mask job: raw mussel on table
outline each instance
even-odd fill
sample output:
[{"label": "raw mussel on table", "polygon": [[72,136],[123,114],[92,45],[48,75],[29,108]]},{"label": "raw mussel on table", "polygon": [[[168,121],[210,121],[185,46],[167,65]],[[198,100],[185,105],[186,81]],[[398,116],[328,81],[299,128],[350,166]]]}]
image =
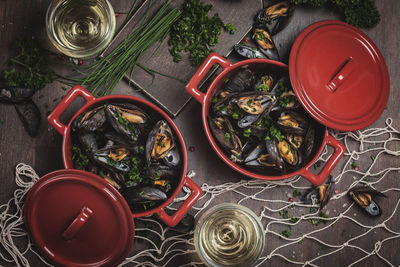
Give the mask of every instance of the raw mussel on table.
[{"label": "raw mussel on table", "polygon": [[255,70],[245,67],[240,69],[227,79],[221,88],[217,90],[212,101],[208,118],[208,122],[214,138],[223,152],[227,155],[230,160],[248,170],[265,175],[280,175],[290,173],[303,167],[311,160],[311,156],[315,154],[314,148],[319,144],[315,144],[317,123],[302,109],[291,87],[289,77],[285,74],[259,69]]},{"label": "raw mussel on table", "polygon": [[182,173],[181,149],[175,138],[174,132],[165,120],[150,110],[146,110],[129,103],[115,103],[111,102],[87,111],[76,118],[72,124],[72,159],[74,163],[74,167],[92,172],[100,176],[121,192],[134,212],[144,211],[157,206],[166,201],[173,192],[179,182],[178,176]]}]

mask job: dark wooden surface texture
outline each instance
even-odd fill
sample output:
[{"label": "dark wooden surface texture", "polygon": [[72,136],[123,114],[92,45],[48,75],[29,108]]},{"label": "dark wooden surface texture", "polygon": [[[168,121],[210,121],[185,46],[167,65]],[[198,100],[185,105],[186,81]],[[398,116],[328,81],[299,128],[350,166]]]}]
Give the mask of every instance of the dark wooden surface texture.
[{"label": "dark wooden surface texture", "polygon": [[[4,203],[11,198],[16,187],[14,179],[15,165],[21,162],[31,165],[37,172],[41,176],[52,171],[63,168],[61,154],[62,137],[46,122],[46,113],[54,108],[60,99],[66,92],[61,89],[61,84],[53,83],[35,94],[33,98],[40,108],[42,119],[38,136],[31,139],[24,130],[13,106],[0,104],[0,203]],[[394,0],[376,1],[381,15],[381,22],[374,28],[365,31],[377,45],[385,58],[390,77],[390,96],[386,109],[382,115],[371,127],[384,127],[386,117],[393,117],[393,126],[400,129],[400,97],[399,93],[400,75],[400,1]],[[195,152],[188,152],[189,159],[188,170],[194,170],[197,174],[194,180],[200,185],[206,182],[210,184],[218,184],[238,181],[244,177],[232,170],[217,157],[206,139],[201,122],[201,107],[196,101],[191,101],[183,111],[175,120],[185,139],[187,146],[195,146]],[[0,5],[0,67],[12,56],[11,42],[17,37],[34,35],[42,37],[44,45],[49,46],[44,29],[44,19],[49,0],[1,0]],[[313,22],[324,19],[337,18],[335,14],[328,10],[322,9],[317,10],[298,8],[289,26],[274,38],[281,55],[286,60],[292,43],[298,34],[307,26]],[[251,28],[251,20],[235,16],[236,10],[226,10],[221,18],[226,22],[233,22],[239,28]],[[353,261],[357,253],[351,250],[345,250],[336,261],[318,262],[324,266],[341,266]],[[381,253],[396,266],[400,264],[400,258],[398,254],[399,240],[397,239]],[[167,67],[172,71],[181,71],[181,66],[172,64],[172,58],[167,55],[161,55],[159,64]],[[121,81],[116,93],[142,96],[134,91],[126,81]],[[356,266],[385,266],[384,262],[377,257],[372,257],[362,262]],[[112,0],[115,11],[123,12],[128,10],[130,1]],[[400,159],[391,157],[389,161],[379,163],[378,167],[400,166]],[[304,258],[321,247],[316,244],[309,243],[304,249]],[[393,210],[393,206],[398,199],[398,195],[394,195],[394,199],[382,203],[383,210]],[[256,0],[231,0],[233,6],[239,3],[245,8],[249,8]],[[273,199],[285,199],[284,192],[277,190],[267,197]],[[270,262],[266,262],[267,267],[288,264],[277,258]],[[228,194],[222,198],[217,198],[217,202],[235,202],[234,195],[231,199]],[[208,1],[216,5],[227,5],[228,0],[214,0]],[[396,186],[395,179],[388,179],[386,188]],[[260,205],[251,207],[258,215],[261,210]],[[32,266],[41,266],[37,259],[32,259]],[[66,121],[74,111],[72,107],[65,117]],[[124,19],[124,15],[120,15],[116,20],[120,23]],[[278,245],[269,240],[267,246],[272,247]],[[187,97],[182,87],[181,94],[183,98]],[[398,213],[396,213],[397,226],[400,222]],[[338,225],[339,229],[345,229],[346,225]],[[335,240],[336,236],[330,236],[327,240]],[[338,173],[339,166],[334,170],[333,174]],[[167,91],[169,89],[160,87],[159,90]],[[75,108],[83,103],[76,102]],[[138,72],[138,79],[144,79]],[[346,229],[351,236],[352,229]],[[377,236],[385,233],[378,231]],[[0,266],[6,264],[0,260]],[[365,160],[360,165],[369,163]],[[191,77],[185,74],[185,78]]]}]

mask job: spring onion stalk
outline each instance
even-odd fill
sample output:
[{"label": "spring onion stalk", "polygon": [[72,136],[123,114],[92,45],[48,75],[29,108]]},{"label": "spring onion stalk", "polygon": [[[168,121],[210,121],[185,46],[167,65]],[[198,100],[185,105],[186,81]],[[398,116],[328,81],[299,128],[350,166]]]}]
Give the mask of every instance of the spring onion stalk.
[{"label": "spring onion stalk", "polygon": [[170,28],[173,24],[180,16],[181,12],[177,8],[170,9],[170,0],[167,0],[152,18],[147,18],[153,5],[152,1],[150,1],[148,8],[140,22],[138,27],[128,35],[126,39],[119,44],[114,50],[105,57],[95,61],[83,67],[79,68],[80,72],[86,77],[82,78],[68,78],[69,82],[79,82],[83,85],[87,85],[92,94],[98,97],[106,95],[112,94],[118,84],[127,72],[132,76],[134,70],[137,64],[139,59],[154,43],[163,41],[168,35]]}]

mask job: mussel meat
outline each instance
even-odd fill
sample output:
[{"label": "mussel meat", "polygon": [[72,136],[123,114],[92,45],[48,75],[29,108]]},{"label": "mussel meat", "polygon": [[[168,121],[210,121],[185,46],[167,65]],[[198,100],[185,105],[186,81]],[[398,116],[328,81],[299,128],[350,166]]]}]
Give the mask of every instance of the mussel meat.
[{"label": "mussel meat", "polygon": [[115,130],[127,138],[132,142],[136,142],[138,139],[141,132],[139,125],[145,124],[148,120],[148,115],[142,110],[138,107],[134,105],[130,104],[106,104],[105,108],[107,119]]},{"label": "mussel meat", "polygon": [[129,157],[129,152],[126,148],[115,146],[112,147],[100,149],[96,151],[93,152],[93,159],[98,163],[103,166],[112,171],[129,172],[131,168],[128,163]]},{"label": "mussel meat", "polygon": [[268,58],[270,59],[279,61],[280,59],[279,55],[271,36],[270,35],[266,29],[259,25],[255,25],[254,27],[253,34],[253,38],[257,43],[261,52]]},{"label": "mussel meat", "polygon": [[149,165],[150,161],[155,161],[163,158],[175,147],[174,137],[170,128],[166,122],[162,120],[158,121],[150,132],[146,144],[146,159]]},{"label": "mussel meat", "polygon": [[279,142],[277,146],[278,148],[278,150],[281,156],[290,166],[294,167],[299,165],[300,163],[301,165],[301,155],[298,151],[298,150],[293,147],[290,143],[285,140],[283,140]]},{"label": "mussel meat", "polygon": [[[293,111],[286,110],[282,112],[280,111],[282,110],[276,110],[278,111],[271,112],[271,116],[277,117],[277,126],[278,126],[280,130],[286,134],[293,134],[302,136],[305,135],[306,131],[308,127],[308,123],[307,120],[298,113]],[[281,114],[279,115],[277,116],[277,114]]]},{"label": "mussel meat", "polygon": [[354,187],[348,191],[348,195],[368,214],[371,216],[380,216],[382,211],[380,207],[377,202],[372,198],[375,197],[386,197],[386,195],[372,188],[368,187]]},{"label": "mussel meat", "polygon": [[237,104],[241,109],[250,114],[260,114],[266,109],[272,106],[273,100],[274,102],[274,97],[270,95],[264,94],[256,94],[258,93],[248,96],[242,96],[237,99]]}]

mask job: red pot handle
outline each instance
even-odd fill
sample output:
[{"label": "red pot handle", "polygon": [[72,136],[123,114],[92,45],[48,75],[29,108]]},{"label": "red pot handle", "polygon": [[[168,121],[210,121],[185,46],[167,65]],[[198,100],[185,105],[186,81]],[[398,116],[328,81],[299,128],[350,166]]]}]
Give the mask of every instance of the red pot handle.
[{"label": "red pot handle", "polygon": [[321,185],[337,164],[343,155],[345,151],[345,146],[334,138],[328,134],[327,135],[322,145],[324,147],[327,145],[331,146],[334,150],[334,151],[330,158],[322,169],[319,174],[315,175],[309,170],[313,164],[308,167],[303,169],[303,171],[299,174],[302,176],[306,179],[310,181],[312,183],[317,186]]},{"label": "red pot handle", "polygon": [[202,64],[194,75],[186,86],[185,88],[188,93],[192,96],[199,102],[202,104],[204,103],[205,94],[201,92],[198,90],[198,86],[204,77],[216,62],[218,64],[224,69],[225,69],[233,65],[227,60],[218,54],[214,52],[209,54],[209,55]]},{"label": "red pot handle", "polygon": [[87,91],[81,86],[79,85],[75,85],[68,93],[55,108],[52,112],[48,117],[47,119],[50,124],[62,135],[65,136],[66,130],[67,130],[67,126],[62,123],[61,123],[59,119],[61,115],[69,106],[74,100],[76,97],[80,96],[82,97],[89,103],[95,100],[96,98]]},{"label": "red pot handle", "polygon": [[159,214],[160,219],[169,226],[172,227],[176,226],[189,210],[195,203],[200,197],[202,195],[202,191],[199,186],[192,181],[188,176],[184,176],[184,186],[188,187],[191,191],[190,195],[183,203],[173,215],[171,216],[166,213],[163,208],[162,208],[156,212]]}]

